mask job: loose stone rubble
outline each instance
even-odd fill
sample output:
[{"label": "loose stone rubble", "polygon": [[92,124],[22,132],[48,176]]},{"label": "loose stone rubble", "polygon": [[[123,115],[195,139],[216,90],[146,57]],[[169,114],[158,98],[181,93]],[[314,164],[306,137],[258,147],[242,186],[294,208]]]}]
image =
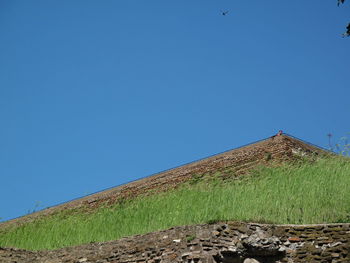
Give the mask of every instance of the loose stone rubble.
[{"label": "loose stone rubble", "polygon": [[95,243],[49,251],[34,252],[8,248],[0,248],[0,263],[33,263],[37,262],[50,263],[57,263],[61,262],[72,263],[138,263],[142,262],[157,263],[183,262],[190,263],[276,263],[327,262],[335,263],[340,262],[350,262],[350,224],[299,225],[274,225],[232,222],[221,222],[223,223],[176,227],[163,231],[123,238],[119,240],[102,243]]}]

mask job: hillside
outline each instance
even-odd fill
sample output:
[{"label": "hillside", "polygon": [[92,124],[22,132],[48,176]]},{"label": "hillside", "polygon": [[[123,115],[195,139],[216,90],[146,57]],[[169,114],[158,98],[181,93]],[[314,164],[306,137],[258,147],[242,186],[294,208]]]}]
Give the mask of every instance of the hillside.
[{"label": "hillside", "polygon": [[187,183],[175,189],[166,192],[139,197],[92,210],[66,210],[20,226],[4,228],[0,237],[0,245],[31,249],[51,249],[91,242],[112,240],[127,236],[155,231],[179,225],[186,225],[228,220],[290,224],[344,223],[350,221],[350,193],[348,189],[350,182],[350,163],[347,159],[339,157],[325,157],[316,160],[312,159],[284,164],[274,167],[260,167],[245,175],[238,178],[227,179],[228,171],[223,181],[222,174],[195,176]]},{"label": "hillside", "polygon": [[[2,224],[0,230],[0,262],[22,263],[33,262],[104,262],[108,263],[125,262],[212,262],[261,262],[349,262],[350,220],[350,176],[350,163],[348,158],[330,154],[326,151],[286,135],[274,137],[157,174],[132,183],[114,188]],[[27,250],[40,250],[35,252]]]},{"label": "hillside", "polygon": [[194,175],[212,175],[218,172],[222,172],[222,177],[236,177],[247,173],[259,165],[263,165],[267,166],[282,162],[299,158],[305,155],[316,154],[329,154],[324,150],[288,135],[281,136],[273,136],[257,142],[206,158],[162,172],[122,185],[80,198],[27,215],[6,222],[0,223],[0,229],[9,225],[16,224],[21,224],[48,215],[54,214],[60,211],[74,210],[80,208],[93,210],[103,205],[116,203],[120,200],[130,199],[142,195],[158,192],[163,192],[177,187],[193,179]]}]

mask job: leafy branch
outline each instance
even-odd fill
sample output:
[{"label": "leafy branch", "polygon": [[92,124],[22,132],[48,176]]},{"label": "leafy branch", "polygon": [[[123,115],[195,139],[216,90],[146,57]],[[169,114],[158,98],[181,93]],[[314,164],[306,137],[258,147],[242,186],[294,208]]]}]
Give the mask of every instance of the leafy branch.
[{"label": "leafy branch", "polygon": [[[343,32],[343,37],[349,37],[350,35],[350,24],[349,22],[346,28],[346,32],[344,34]],[[342,4],[344,4],[345,0],[338,0],[338,1],[337,5],[340,6]]]}]

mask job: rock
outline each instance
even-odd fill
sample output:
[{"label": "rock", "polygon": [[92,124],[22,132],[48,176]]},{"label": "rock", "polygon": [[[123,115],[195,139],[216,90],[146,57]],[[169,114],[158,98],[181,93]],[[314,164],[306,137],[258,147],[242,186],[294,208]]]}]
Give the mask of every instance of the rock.
[{"label": "rock", "polygon": [[286,247],[285,246],[281,246],[278,250],[280,252],[285,252],[286,251]]},{"label": "rock", "polygon": [[242,262],[245,263],[261,263],[255,259],[251,258],[247,258]]},{"label": "rock", "polygon": [[302,240],[298,237],[289,237],[288,240],[289,241],[293,243],[293,242],[296,243],[294,242],[299,242]]},{"label": "rock", "polygon": [[219,236],[220,234],[220,232],[218,231],[214,231],[211,233],[215,236]]},{"label": "rock", "polygon": [[256,232],[259,239],[263,239],[267,238],[267,235],[265,231],[263,231],[259,228],[257,228]]},{"label": "rock", "polygon": [[242,240],[247,238],[250,237],[246,234],[242,234],[240,237],[241,240],[242,238]]},{"label": "rock", "polygon": [[327,245],[332,248],[332,247],[336,247],[337,246],[342,245],[342,242],[335,242]]},{"label": "rock", "polygon": [[288,239],[287,241],[283,243],[283,244],[287,246],[291,244],[291,243]]}]

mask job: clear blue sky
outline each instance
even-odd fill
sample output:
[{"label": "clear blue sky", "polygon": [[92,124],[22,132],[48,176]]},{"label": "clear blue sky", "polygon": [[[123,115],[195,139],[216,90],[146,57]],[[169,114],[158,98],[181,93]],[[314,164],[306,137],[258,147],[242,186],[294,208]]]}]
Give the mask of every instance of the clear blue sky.
[{"label": "clear blue sky", "polygon": [[[110,187],[272,135],[281,129],[291,134],[321,146],[327,146],[327,133],[332,132],[336,140],[350,132],[349,118],[350,108],[350,38],[340,37],[350,19],[350,2],[338,8],[335,0],[252,1],[219,0],[179,0],[175,1],[113,0],[94,1],[86,0],[32,1],[0,0],[0,217],[4,220],[26,214],[40,200],[42,208]],[[226,16],[221,15],[220,10],[230,10]]]}]

